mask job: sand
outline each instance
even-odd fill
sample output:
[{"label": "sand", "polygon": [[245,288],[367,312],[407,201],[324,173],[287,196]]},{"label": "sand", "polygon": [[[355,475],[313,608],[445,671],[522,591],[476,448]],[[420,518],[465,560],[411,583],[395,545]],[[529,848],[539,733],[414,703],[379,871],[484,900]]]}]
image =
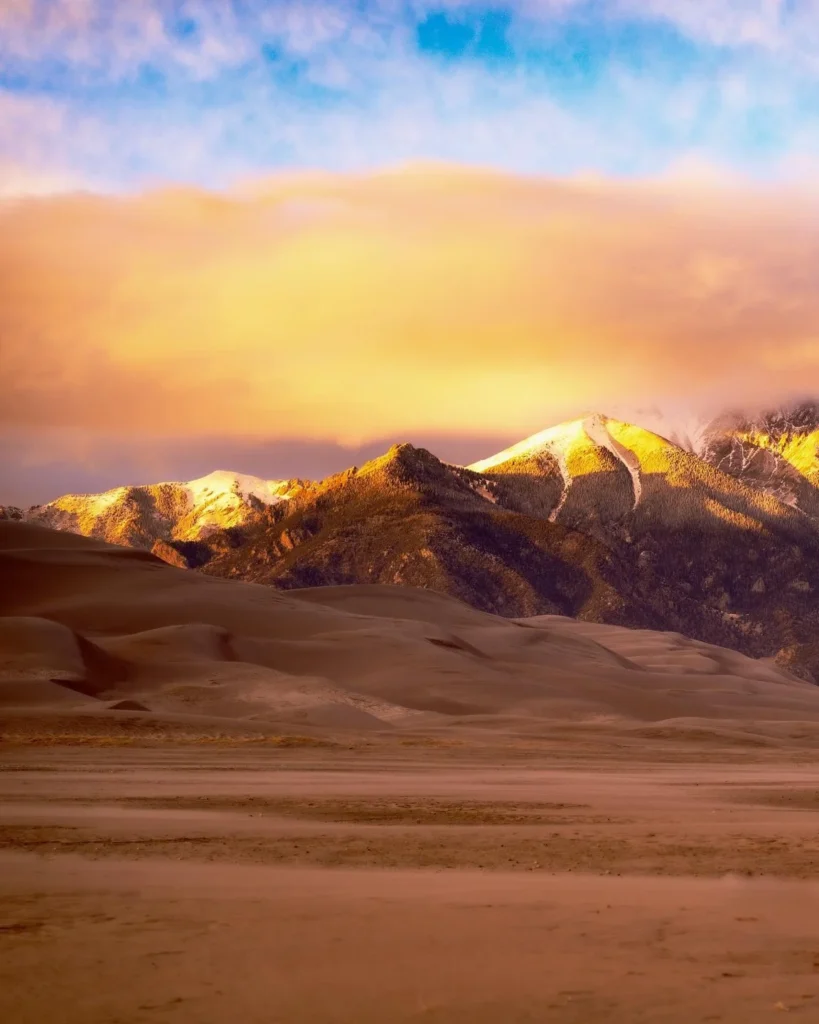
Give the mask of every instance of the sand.
[{"label": "sand", "polygon": [[771,664],[675,635],[595,625],[549,616],[514,621],[488,615],[434,592],[387,586],[354,586],[283,592],[259,585],[216,579],[165,564],[147,553],[14,521],[0,524],[0,726],[6,736],[54,730],[58,718],[75,734],[84,719],[86,731],[100,732],[102,722],[121,733],[129,722],[136,733],[151,721],[158,731],[217,731],[248,735],[301,734],[320,737],[406,734],[454,737],[477,729],[508,737],[548,735],[556,724],[600,730],[627,743],[636,737],[709,735],[718,742],[744,742],[815,748],[819,742],[819,690]]},{"label": "sand", "polygon": [[819,690],[770,664],[677,636],[543,617],[519,621],[501,620],[434,593],[391,587],[338,587],[286,593],[173,568],[146,554],[18,523],[0,523],[0,1017],[21,1024],[144,1024],[467,1022],[752,1024],[786,1014],[819,1021]]},{"label": "sand", "polygon": [[590,762],[583,767],[460,765],[416,755],[373,763],[360,753],[178,750],[27,750],[6,754],[0,787],[0,1016],[24,1024],[58,1019],[66,1024],[159,1021],[175,1024],[247,1022],[556,1022],[573,1024],[713,1021],[748,1024],[788,1012],[807,1022],[819,1017],[818,769],[770,764],[622,767]]}]

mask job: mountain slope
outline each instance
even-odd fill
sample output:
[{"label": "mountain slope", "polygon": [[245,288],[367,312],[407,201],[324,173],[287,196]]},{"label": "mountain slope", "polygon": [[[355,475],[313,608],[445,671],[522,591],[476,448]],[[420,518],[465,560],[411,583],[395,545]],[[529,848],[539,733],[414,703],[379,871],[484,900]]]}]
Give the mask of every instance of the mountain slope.
[{"label": "mountain slope", "polygon": [[205,567],[207,572],[288,587],[375,582],[425,587],[455,596],[487,611],[510,615],[550,611],[562,614],[615,615],[621,599],[605,581],[601,566],[611,557],[605,546],[542,517],[519,514],[505,506],[515,503],[505,485],[462,468],[448,466],[423,449],[401,444],[363,467],[337,475],[296,495],[286,507],[273,508],[251,525],[206,542],[212,554]]},{"label": "mountain slope", "polygon": [[304,489],[288,505],[271,508],[247,527],[208,538],[205,572],[289,587],[366,582],[420,586],[457,596],[478,608],[511,616],[558,612],[595,621],[670,630],[760,656],[807,643],[819,623],[819,597],[812,582],[819,577],[819,531],[803,514],[723,473],[653,433],[616,421],[595,417],[543,435],[468,469],[447,466],[425,451],[402,445],[366,466]]},{"label": "mountain slope", "polygon": [[212,532],[245,523],[265,507],[287,500],[303,486],[301,481],[263,480],[257,477],[216,470],[207,476],[188,482],[119,487],[103,493],[86,495],[65,495],[45,505],[33,507],[25,511],[8,508],[0,511],[0,518],[17,519],[129,546],[151,550],[158,543],[173,541],[198,541]]},{"label": "mountain slope", "polygon": [[[499,483],[527,479],[533,487],[547,487],[552,498],[548,519],[607,535],[628,534],[655,526],[677,529],[705,526],[712,516],[752,529],[775,525],[803,532],[799,516],[774,497],[737,479],[652,431],[595,413],[582,419],[554,427],[469,467]],[[554,484],[559,474],[562,487],[559,496],[554,496]]]},{"label": "mountain slope", "polygon": [[[469,467],[474,471],[484,475],[507,492],[506,506],[519,511],[545,516],[552,522],[559,522],[592,534],[603,534],[607,525],[621,520],[636,503],[635,481],[629,466],[618,454],[612,441],[605,433],[602,416],[594,415],[550,428]],[[606,493],[606,501],[597,501],[594,496],[602,488]]]},{"label": "mountain slope", "polygon": [[716,419],[704,430],[697,450],[701,458],[725,472],[801,511],[819,521],[819,405],[812,401],[754,416],[727,414]]}]

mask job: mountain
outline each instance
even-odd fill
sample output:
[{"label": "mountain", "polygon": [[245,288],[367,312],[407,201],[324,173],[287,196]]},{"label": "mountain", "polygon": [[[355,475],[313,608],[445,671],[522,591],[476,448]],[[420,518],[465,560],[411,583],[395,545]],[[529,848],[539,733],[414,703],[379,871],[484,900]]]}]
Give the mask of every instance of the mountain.
[{"label": "mountain", "polygon": [[645,428],[597,413],[543,431],[469,467],[449,466],[424,449],[399,444],[378,459],[318,482],[261,480],[218,474],[198,482],[118,489],[101,496],[68,497],[41,508],[8,515],[153,550],[172,563],[197,568],[210,575],[272,585],[281,589],[364,583],[420,587],[456,597],[481,610],[509,617],[558,614],[595,622],[671,631],[756,656],[777,656],[802,675],[819,675],[819,653],[813,647],[819,628],[819,527],[808,513],[811,462],[805,459],[801,505],[719,455],[726,437],[753,436],[760,451],[763,437],[775,438],[794,461],[798,439],[811,436],[806,423],[790,423],[775,434],[773,427],[706,424],[699,454]]},{"label": "mountain", "polygon": [[288,500],[304,486],[301,480],[264,480],[254,476],[217,471],[189,482],[171,482],[140,486],[122,486],[99,494],[63,496],[50,503],[25,510],[9,507],[0,508],[0,519],[17,519],[133,547],[154,550],[163,557],[178,561],[180,557],[167,542],[196,542],[216,531],[245,524],[266,507]]},{"label": "mountain", "polygon": [[467,469],[447,465],[425,450],[406,444],[392,447],[384,456],[303,490],[285,506],[273,507],[251,524],[207,539],[206,572],[289,588],[362,582],[400,584],[428,588],[455,596],[479,608],[509,616],[550,612],[616,619],[616,608],[623,602],[606,582],[600,566],[611,557],[607,548],[590,537],[584,537],[541,514],[518,511],[533,503],[527,481],[500,482]]},{"label": "mountain", "polygon": [[650,431],[597,415],[550,429],[466,469],[446,465],[422,449],[399,445],[379,459],[303,490],[285,506],[275,506],[247,526],[208,538],[204,570],[213,574],[273,584],[283,588],[364,582],[414,585],[454,595],[481,609],[510,616],[557,613],[595,621],[675,631],[762,657],[809,642],[819,619],[819,597],[812,582],[819,577],[819,530],[797,510],[723,472]]},{"label": "mountain", "polygon": [[715,419],[702,431],[696,453],[707,462],[819,520],[819,403],[803,402],[788,408],[782,408],[752,416],[741,413],[729,413]]}]

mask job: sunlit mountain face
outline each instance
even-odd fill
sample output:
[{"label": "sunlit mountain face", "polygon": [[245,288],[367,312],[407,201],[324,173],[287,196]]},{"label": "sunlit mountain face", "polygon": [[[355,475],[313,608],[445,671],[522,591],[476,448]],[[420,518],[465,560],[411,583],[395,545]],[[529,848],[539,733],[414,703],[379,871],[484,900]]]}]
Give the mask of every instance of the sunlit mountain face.
[{"label": "sunlit mountain face", "polygon": [[723,470],[748,482],[814,518],[819,517],[819,504],[817,488],[819,481],[819,405],[811,400],[792,406],[754,415],[743,413],[728,414],[713,423],[702,439],[701,454]]},{"label": "sunlit mountain face", "polygon": [[[716,416],[665,417],[656,409],[641,414],[640,426],[595,412],[548,428],[470,465],[466,473],[483,477],[490,483],[475,485],[481,498],[494,503],[499,483],[537,482],[537,512],[550,521],[566,521],[578,500],[572,490],[585,477],[606,479],[606,504],[578,502],[592,529],[600,530],[604,521],[621,522],[627,512],[636,513],[644,503],[644,478],[667,477],[682,488],[691,488],[713,468],[759,493],[817,519],[819,508],[814,496],[819,480],[819,403],[803,401],[760,413],[728,411]],[[316,483],[306,479],[271,480],[221,469],[193,481],[120,486],[99,494],[71,494],[26,510],[8,506],[5,512],[56,528],[149,549],[155,540],[201,540],[221,529],[241,526],[265,509],[287,502],[302,493],[325,489],[349,473]],[[377,458],[361,471],[369,474],[383,462]],[[457,466],[442,460],[452,473],[463,473]]]}]

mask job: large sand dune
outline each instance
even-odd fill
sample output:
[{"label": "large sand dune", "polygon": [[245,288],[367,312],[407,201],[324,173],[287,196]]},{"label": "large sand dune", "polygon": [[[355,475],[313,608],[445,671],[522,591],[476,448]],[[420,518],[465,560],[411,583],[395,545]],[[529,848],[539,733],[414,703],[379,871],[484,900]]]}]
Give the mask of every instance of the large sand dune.
[{"label": "large sand dune", "polygon": [[502,620],[430,591],[386,586],[331,587],[282,593],[264,586],[207,577],[170,566],[146,553],[23,523],[0,522],[0,704],[7,715],[74,713],[89,716],[154,715],[158,721],[189,717],[259,731],[297,725],[310,729],[381,730],[484,726],[531,731],[556,722],[609,724],[618,728],[653,727],[768,728],[781,734],[784,723],[819,724],[819,690],[768,664],[676,635],[621,629],[548,616],[525,620]]}]

